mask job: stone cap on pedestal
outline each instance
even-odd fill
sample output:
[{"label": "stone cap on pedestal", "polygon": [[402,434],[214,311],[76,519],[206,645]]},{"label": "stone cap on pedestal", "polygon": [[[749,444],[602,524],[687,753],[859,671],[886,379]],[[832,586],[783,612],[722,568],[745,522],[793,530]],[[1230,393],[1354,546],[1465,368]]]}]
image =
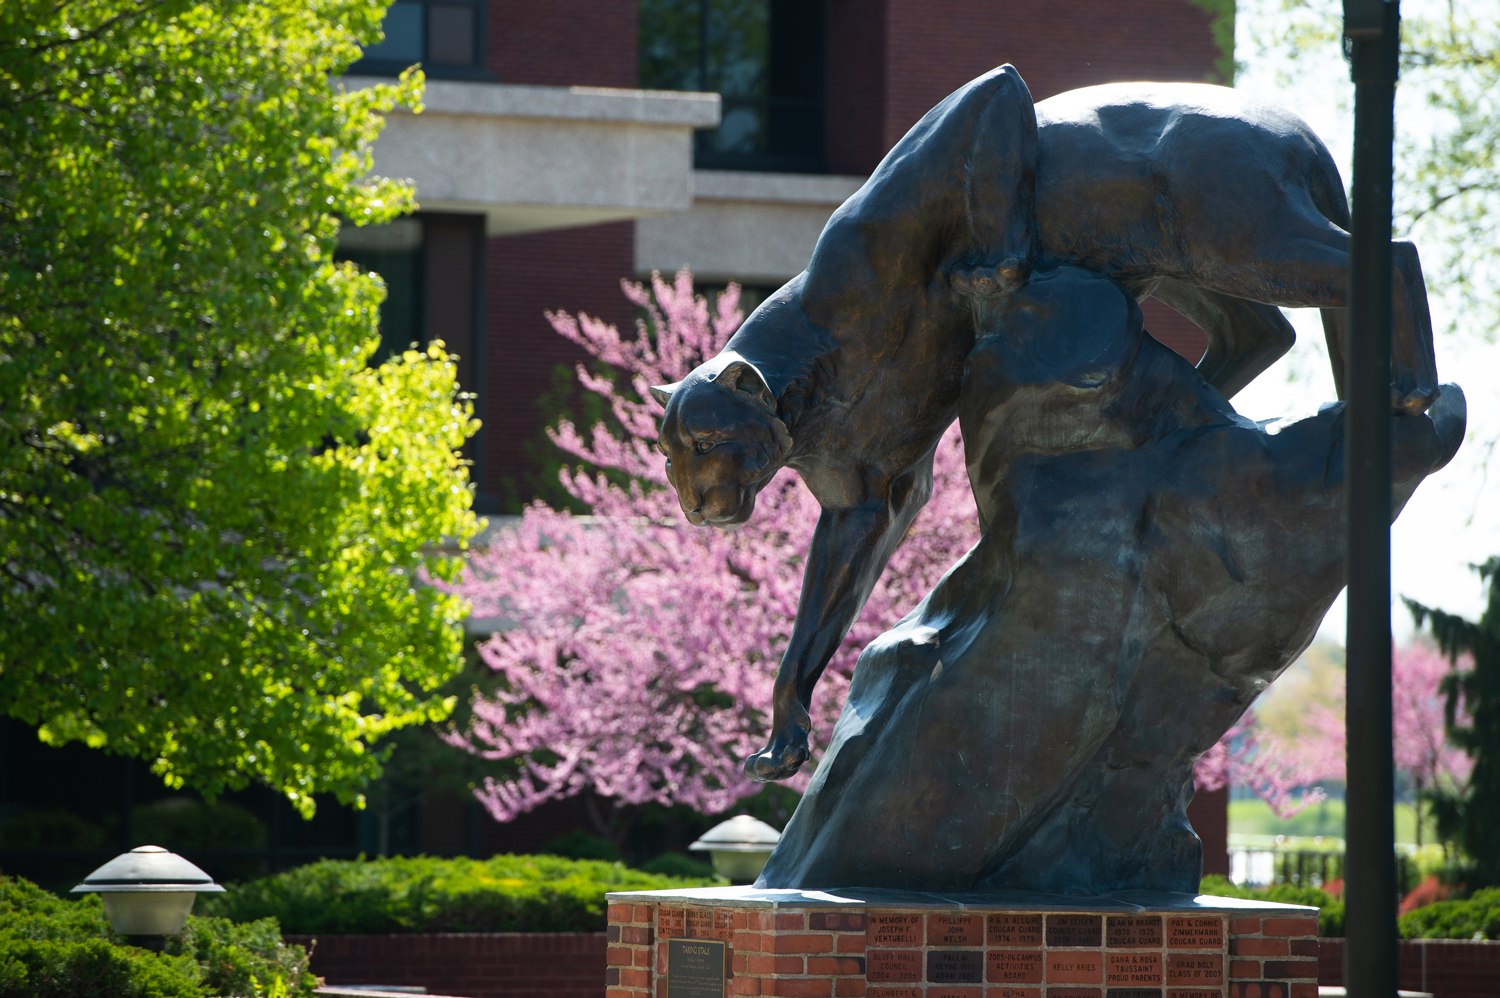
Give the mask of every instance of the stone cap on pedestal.
[{"label": "stone cap on pedestal", "polygon": [[606,896],[610,904],[679,904],[746,909],[802,908],[879,908],[960,910],[1069,911],[1123,914],[1142,911],[1239,915],[1262,912],[1269,916],[1316,917],[1318,911],[1315,907],[1236,898],[1158,891],[1124,891],[1102,896],[1079,896],[1020,890],[941,893],[895,890],[882,888],[776,889],[749,887],[714,887],[670,890],[609,892]]}]

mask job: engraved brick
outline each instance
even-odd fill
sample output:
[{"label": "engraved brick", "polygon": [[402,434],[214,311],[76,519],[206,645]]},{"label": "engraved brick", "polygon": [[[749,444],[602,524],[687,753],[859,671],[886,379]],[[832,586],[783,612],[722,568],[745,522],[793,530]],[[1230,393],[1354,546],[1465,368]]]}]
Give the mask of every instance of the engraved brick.
[{"label": "engraved brick", "polygon": [[651,945],[653,941],[653,930],[645,926],[626,926],[621,928],[621,942],[628,945]]},{"label": "engraved brick", "polygon": [[856,935],[842,934],[835,936],[836,952],[841,954],[848,953],[864,953],[866,948],[866,937],[862,934]]},{"label": "engraved brick", "polygon": [[866,998],[923,998],[923,989],[919,987],[868,987],[866,993]]},{"label": "engraved brick", "polygon": [[1041,991],[1037,988],[1029,988],[1010,986],[1000,986],[998,987],[986,987],[985,992],[985,998],[1041,998]]},{"label": "engraved brick", "polygon": [[865,998],[867,989],[866,980],[845,978],[835,981],[835,998]]},{"label": "engraved brick", "polygon": [[[1106,993],[1106,998],[1162,998],[1162,992],[1161,988],[1137,987],[1131,988],[1107,988]],[[1218,998],[1217,992],[1214,998]]]},{"label": "engraved brick", "polygon": [[1101,998],[1103,992],[1098,988],[1064,987],[1047,987],[1046,992],[1047,998]]},{"label": "engraved brick", "polygon": [[802,931],[806,929],[806,914],[799,912],[793,913],[776,913],[775,918],[775,928],[779,931]]},{"label": "engraved brick", "polygon": [[814,912],[809,917],[809,927],[815,931],[852,932],[864,932],[866,928],[866,917],[863,913],[845,912]]},{"label": "engraved brick", "polygon": [[1317,938],[1311,939],[1297,939],[1289,940],[1289,950],[1291,956],[1305,956],[1316,957],[1320,955],[1319,943]]},{"label": "engraved brick", "polygon": [[1235,917],[1231,923],[1231,932],[1236,935],[1249,934],[1259,934],[1261,920],[1258,918],[1253,918]]},{"label": "engraved brick", "polygon": [[832,981],[826,979],[812,978],[790,979],[781,978],[763,982],[762,993],[787,998],[832,998]]},{"label": "engraved brick", "polygon": [[1311,979],[1316,980],[1318,976],[1318,962],[1314,960],[1300,961],[1273,961],[1269,960],[1264,963],[1263,972],[1267,977],[1297,979]]},{"label": "engraved brick", "polygon": [[861,957],[808,957],[806,963],[806,973],[810,975],[827,975],[831,976],[865,974],[865,959]]},{"label": "engraved brick", "polygon": [[1160,948],[1163,944],[1163,933],[1162,918],[1158,916],[1125,916],[1113,915],[1108,917],[1106,928],[1106,945],[1110,948]]},{"label": "engraved brick", "polygon": [[1019,914],[992,914],[987,917],[987,944],[991,946],[1004,947],[1034,947],[1041,946],[1043,941],[1043,916],[1039,914],[1017,913]]},{"label": "engraved brick", "polygon": [[763,948],[776,953],[833,953],[833,936],[826,934],[798,934],[767,937],[764,941]]},{"label": "engraved brick", "polygon": [[1051,947],[1099,947],[1102,943],[1102,915],[1066,914],[1047,914],[1046,919],[1046,946]]},{"label": "engraved brick", "polygon": [[1294,937],[1301,936],[1316,936],[1318,932],[1318,924],[1316,918],[1265,918],[1263,922],[1263,933],[1268,936]]},{"label": "engraved brick", "polygon": [[1224,944],[1224,919],[1218,916],[1167,917],[1167,949],[1222,949]]},{"label": "engraved brick", "polygon": [[[927,982],[935,984],[978,984],[984,981],[984,958],[982,952],[975,950],[930,950],[927,955]],[[930,988],[928,998],[932,998]]]},{"label": "engraved brick", "polygon": [[687,908],[685,912],[685,929],[684,938],[707,939],[713,938],[714,928],[713,914],[711,910],[702,908]]},{"label": "engraved brick", "polygon": [[1119,985],[1123,988],[1159,988],[1162,983],[1162,958],[1159,952],[1111,952],[1106,955],[1106,985]]},{"label": "engraved brick", "polygon": [[658,934],[663,937],[683,937],[685,931],[684,908],[671,908],[663,906],[658,908],[657,921]]},{"label": "engraved brick", "polygon": [[1253,938],[1232,938],[1229,942],[1229,951],[1231,955],[1250,956],[1287,956],[1289,951],[1287,939],[1255,937]]},{"label": "engraved brick", "polygon": [[898,951],[881,950],[867,952],[867,979],[872,982],[918,982],[922,980],[923,965],[920,951]]},{"label": "engraved brick", "polygon": [[982,998],[983,989],[979,987],[954,986],[946,985],[930,985],[927,989],[926,998]]},{"label": "engraved brick", "polygon": [[1030,951],[1015,951],[991,950],[986,955],[986,979],[990,982],[1010,985],[1017,984],[1041,984],[1043,979],[1043,954],[1040,950]]},{"label": "engraved brick", "polygon": [[1167,998],[1222,998],[1222,991],[1217,988],[1212,989],[1170,989],[1166,992]]},{"label": "engraved brick", "polygon": [[728,943],[734,935],[733,912],[728,909],[721,908],[714,911],[714,938]]},{"label": "engraved brick", "polygon": [[1046,983],[1051,984],[1079,984],[1098,983],[1103,980],[1103,958],[1100,952],[1048,952],[1046,956]]},{"label": "engraved brick", "polygon": [[1231,980],[1254,979],[1261,977],[1261,966],[1259,960],[1236,960],[1231,962],[1230,975]]},{"label": "engraved brick", "polygon": [[867,947],[886,947],[916,945],[922,945],[922,916],[918,914],[875,913],[868,916],[866,930]]},{"label": "engraved brick", "polygon": [[1232,982],[1229,987],[1230,998],[1290,998],[1287,983],[1263,980]]},{"label": "engraved brick", "polygon": [[966,914],[959,915],[945,914],[932,914],[927,916],[927,943],[931,946],[980,946],[984,945],[985,929],[983,916]]},{"label": "engraved brick", "polygon": [[1183,954],[1173,953],[1168,956],[1166,970],[1166,982],[1171,985],[1203,987],[1217,987],[1223,984],[1224,957],[1220,954]]}]

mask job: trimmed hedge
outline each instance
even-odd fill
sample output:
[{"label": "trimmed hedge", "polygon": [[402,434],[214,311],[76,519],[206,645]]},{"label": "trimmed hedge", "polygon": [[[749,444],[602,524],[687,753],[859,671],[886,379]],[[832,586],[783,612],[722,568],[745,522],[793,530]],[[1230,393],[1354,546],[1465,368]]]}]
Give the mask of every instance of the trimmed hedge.
[{"label": "trimmed hedge", "polygon": [[503,855],[484,860],[463,858],[399,857],[349,861],[325,860],[231,888],[227,893],[206,899],[205,912],[243,921],[275,917],[284,932],[354,934],[449,932],[592,932],[606,929],[605,892],[623,890],[649,890],[714,885],[723,881],[650,874],[605,861],[568,859],[550,855]]},{"label": "trimmed hedge", "polygon": [[168,938],[163,954],[129,946],[109,928],[98,894],[76,901],[65,901],[23,879],[0,877],[0,998],[35,996],[42,998],[207,998],[218,994],[250,998],[288,998],[311,995],[318,982],[307,970],[308,958],[302,947],[284,945],[274,919],[241,926],[221,918],[189,917],[182,935]]},{"label": "trimmed hedge", "polygon": [[1321,889],[1281,884],[1263,888],[1249,888],[1236,885],[1223,876],[1211,875],[1201,879],[1200,892],[1207,895],[1259,900],[1280,903],[1306,905],[1319,908],[1319,935],[1325,937],[1342,937],[1344,933],[1345,904]]},{"label": "trimmed hedge", "polygon": [[1500,939],[1500,888],[1490,888],[1478,891],[1466,900],[1450,900],[1437,902],[1416,909],[1399,918],[1400,933],[1403,938],[1473,939]]}]

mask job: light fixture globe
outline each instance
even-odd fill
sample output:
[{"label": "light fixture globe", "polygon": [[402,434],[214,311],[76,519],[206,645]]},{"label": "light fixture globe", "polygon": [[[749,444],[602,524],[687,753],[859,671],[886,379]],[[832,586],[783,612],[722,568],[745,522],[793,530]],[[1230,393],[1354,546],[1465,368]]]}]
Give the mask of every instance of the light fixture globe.
[{"label": "light fixture globe", "polygon": [[780,838],[780,832],[764,822],[747,815],[739,815],[712,828],[688,848],[695,851],[709,851],[715,871],[734,883],[753,883],[758,877]]},{"label": "light fixture globe", "polygon": [[73,889],[72,893],[100,892],[108,920],[115,931],[123,936],[157,936],[176,935],[181,931],[198,893],[225,891],[205,871],[183,858],[159,846],[144,845],[116,857],[94,871]]}]

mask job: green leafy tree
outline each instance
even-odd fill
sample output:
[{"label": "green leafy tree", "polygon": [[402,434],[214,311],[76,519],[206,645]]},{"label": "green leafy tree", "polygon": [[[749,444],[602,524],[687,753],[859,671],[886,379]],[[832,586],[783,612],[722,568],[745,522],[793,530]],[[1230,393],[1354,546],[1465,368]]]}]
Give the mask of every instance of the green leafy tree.
[{"label": "green leafy tree", "polygon": [[[1452,671],[1445,677],[1442,688],[1447,697],[1446,718],[1449,739],[1475,761],[1467,790],[1461,795],[1434,794],[1433,810],[1439,836],[1458,843],[1473,863],[1476,882],[1469,887],[1500,884],[1500,583],[1500,555],[1474,567],[1489,584],[1488,605],[1477,623],[1409,600],[1405,600],[1420,627],[1427,624],[1442,651],[1456,663],[1460,655],[1472,656],[1472,668]],[[1470,723],[1460,723],[1466,713]]]},{"label": "green leafy tree", "polygon": [[170,786],[192,785],[210,795],[257,779],[281,790],[306,815],[317,791],[352,801],[381,768],[368,743],[403,725],[442,720],[453,701],[435,691],[461,666],[461,602],[420,582],[454,577],[458,566],[435,542],[473,535],[467,470],[455,451],[475,427],[441,343],[371,368],[383,284],[332,258],[340,219],[380,223],[414,207],[410,185],[370,176],[369,146],[397,100],[419,109],[421,78],[346,94],[335,76],[379,36],[380,0],[9,0],[0,6],[0,711],[37,725],[49,744],[74,740],[147,759]]}]

